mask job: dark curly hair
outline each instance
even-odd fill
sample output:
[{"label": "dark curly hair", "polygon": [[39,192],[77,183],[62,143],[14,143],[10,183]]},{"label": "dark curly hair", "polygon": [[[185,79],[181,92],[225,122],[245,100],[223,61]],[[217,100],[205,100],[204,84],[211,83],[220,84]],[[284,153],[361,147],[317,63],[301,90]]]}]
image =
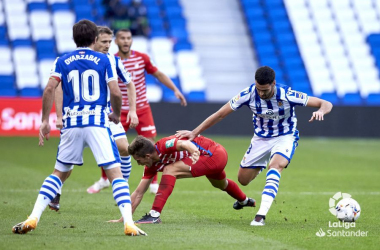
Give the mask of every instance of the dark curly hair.
[{"label": "dark curly hair", "polygon": [[275,71],[271,68],[267,66],[263,66],[263,67],[258,68],[255,74],[255,78],[256,82],[260,85],[272,84],[274,82],[275,78]]},{"label": "dark curly hair", "polygon": [[131,155],[135,155],[139,157],[144,157],[147,155],[145,154],[150,154],[154,152],[155,150],[155,148],[153,142],[148,139],[140,135],[136,137],[128,147],[128,153]]}]

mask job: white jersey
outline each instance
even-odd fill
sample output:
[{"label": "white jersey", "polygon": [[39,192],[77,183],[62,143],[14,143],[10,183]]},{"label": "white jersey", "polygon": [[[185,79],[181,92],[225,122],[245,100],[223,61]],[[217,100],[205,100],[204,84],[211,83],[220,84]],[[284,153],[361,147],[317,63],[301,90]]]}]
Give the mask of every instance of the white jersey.
[{"label": "white jersey", "polygon": [[256,91],[255,84],[253,84],[244,90],[229,101],[230,105],[233,110],[236,110],[246,104],[253,112],[254,134],[260,137],[269,138],[288,134],[292,134],[298,137],[297,120],[295,113],[295,106],[306,106],[308,99],[307,94],[293,90],[289,87],[284,85],[278,84],[275,85],[275,91],[273,97],[267,100],[261,99]]},{"label": "white jersey", "polygon": [[[130,72],[124,67],[124,65],[118,56],[114,55],[112,55],[108,53],[107,55],[111,63],[111,64],[115,66],[117,75],[120,81],[126,85],[130,83],[131,83],[132,79]],[[108,102],[107,107],[108,105],[107,113],[111,113],[111,107],[110,98],[108,95]]]}]

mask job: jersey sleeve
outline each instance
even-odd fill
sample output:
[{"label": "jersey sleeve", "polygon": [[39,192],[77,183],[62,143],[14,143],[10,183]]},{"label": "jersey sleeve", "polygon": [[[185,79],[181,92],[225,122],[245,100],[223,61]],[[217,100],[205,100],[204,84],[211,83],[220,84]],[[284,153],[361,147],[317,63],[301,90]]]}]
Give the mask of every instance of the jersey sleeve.
[{"label": "jersey sleeve", "polygon": [[286,94],[286,97],[291,105],[296,106],[306,106],[309,98],[307,94],[305,93],[293,90],[290,88],[289,88]]},{"label": "jersey sleeve", "polygon": [[148,168],[146,165],[144,168],[144,171],[142,179],[149,179],[153,178],[156,173],[155,169],[153,168]]},{"label": "jersey sleeve", "polygon": [[145,66],[145,70],[146,70],[148,74],[153,74],[158,71],[158,69],[154,64],[148,55],[144,54],[141,54],[144,60]]},{"label": "jersey sleeve", "polygon": [[58,81],[59,82],[61,82],[62,76],[61,68],[59,64],[59,60],[58,62],[59,57],[57,57],[53,64],[50,74],[50,77],[52,77]]},{"label": "jersey sleeve", "polygon": [[177,151],[176,146],[177,146],[178,138],[174,137],[176,136],[171,136],[169,137],[163,138],[157,142],[156,147],[157,145],[157,150],[158,150],[160,154],[169,154]]},{"label": "jersey sleeve", "polygon": [[237,110],[238,109],[245,105],[249,105],[249,104],[251,97],[251,93],[253,86],[252,84],[251,86],[246,88],[230,100],[229,103],[230,105],[233,110]]},{"label": "jersey sleeve", "polygon": [[110,58],[110,55],[107,55],[106,66],[106,82],[108,83],[113,80],[116,80],[117,82],[117,76],[116,67],[115,63],[112,63],[112,58]]},{"label": "jersey sleeve", "polygon": [[119,78],[121,81],[122,82],[127,85],[128,84],[132,81],[131,75],[129,71],[126,70],[123,64],[120,59],[120,58],[115,56],[116,64],[116,68],[117,74]]}]

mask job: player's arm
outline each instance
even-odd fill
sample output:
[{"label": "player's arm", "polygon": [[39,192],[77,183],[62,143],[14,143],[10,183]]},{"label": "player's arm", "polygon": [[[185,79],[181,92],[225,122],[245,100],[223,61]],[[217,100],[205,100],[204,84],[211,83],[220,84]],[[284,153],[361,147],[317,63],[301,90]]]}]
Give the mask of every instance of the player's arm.
[{"label": "player's arm", "polygon": [[50,127],[49,122],[49,118],[50,112],[52,108],[54,100],[55,89],[56,89],[59,83],[58,79],[54,77],[50,77],[48,82],[43,93],[42,102],[42,122],[40,127],[39,138],[39,145],[42,146],[44,145],[44,138],[49,139]]},{"label": "player's arm", "polygon": [[58,129],[62,129],[63,127],[63,115],[62,111],[63,101],[63,92],[61,83],[60,82],[55,90],[55,104],[57,119],[56,124],[56,128]]},{"label": "player's arm", "polygon": [[308,101],[306,105],[307,107],[311,107],[318,108],[318,110],[314,112],[313,113],[311,119],[308,121],[311,122],[315,120],[320,121],[324,120],[324,115],[325,115],[331,112],[333,106],[331,102],[315,97],[309,97]]},{"label": "player's arm", "polygon": [[150,184],[151,183],[153,178],[149,179],[142,179],[139,184],[135,191],[133,192],[131,196],[132,210],[132,215],[140,203],[145,193],[148,189]]},{"label": "player's arm", "polygon": [[110,92],[110,100],[113,112],[114,113],[109,114],[109,119],[115,123],[116,124],[120,123],[119,122],[120,117],[121,113],[122,96],[117,81],[115,80],[111,80],[113,81],[108,82],[108,84]]},{"label": "player's arm", "polygon": [[176,98],[180,100],[182,106],[187,106],[187,102],[184,96],[183,95],[175,85],[171,79],[162,72],[158,70],[152,75],[154,76],[162,83],[167,87],[173,91],[176,97]]},{"label": "player's arm", "polygon": [[132,80],[130,83],[125,86],[127,86],[128,96],[129,106],[129,110],[127,118],[127,124],[130,120],[130,128],[135,128],[138,124],[139,122],[138,117],[136,111],[136,90],[135,85]]},{"label": "player's arm", "polygon": [[223,106],[216,112],[211,115],[192,131],[182,130],[177,131],[176,135],[179,139],[183,138],[187,138],[190,140],[192,140],[201,133],[207,129],[211,127],[222,120],[228,115],[234,111],[231,107],[229,103],[227,103]]},{"label": "player's arm", "polygon": [[200,154],[200,153],[197,147],[189,140],[178,140],[176,144],[176,149],[179,151],[184,151],[184,150],[188,151],[191,155],[191,159],[193,160],[193,164],[197,162],[199,158]]}]

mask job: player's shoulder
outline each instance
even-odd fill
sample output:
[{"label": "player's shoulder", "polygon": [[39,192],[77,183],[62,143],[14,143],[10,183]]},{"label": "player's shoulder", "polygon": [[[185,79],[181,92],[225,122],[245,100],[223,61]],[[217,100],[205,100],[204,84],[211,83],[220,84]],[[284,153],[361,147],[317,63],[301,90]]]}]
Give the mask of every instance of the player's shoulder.
[{"label": "player's shoulder", "polygon": [[291,91],[291,87],[288,86],[284,84],[276,83],[277,88],[283,89],[285,92],[286,94],[290,89]]},{"label": "player's shoulder", "polygon": [[141,57],[145,59],[149,59],[149,58],[148,54],[141,52],[133,50],[131,52],[134,56],[139,57]]}]

